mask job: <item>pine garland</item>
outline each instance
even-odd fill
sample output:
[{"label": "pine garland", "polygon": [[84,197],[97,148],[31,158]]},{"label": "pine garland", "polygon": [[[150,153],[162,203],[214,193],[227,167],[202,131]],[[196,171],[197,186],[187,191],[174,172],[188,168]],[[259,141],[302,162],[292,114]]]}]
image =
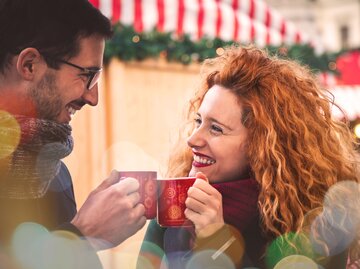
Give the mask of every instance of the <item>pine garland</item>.
[{"label": "pine garland", "polygon": [[[171,62],[178,62],[187,65],[193,62],[201,62],[206,59],[214,57],[221,52],[221,48],[235,43],[231,41],[224,41],[218,38],[210,39],[205,37],[196,42],[192,41],[188,35],[184,35],[179,39],[174,38],[174,34],[160,32],[155,29],[148,32],[137,33],[132,26],[126,26],[119,23],[114,26],[114,34],[113,38],[107,41],[105,51],[105,63],[109,62],[112,57],[116,57],[124,61],[140,61],[149,58],[155,58],[164,57]],[[302,44],[298,44],[289,47],[283,46],[276,47],[274,46],[268,46],[267,48],[270,54],[275,54],[280,57],[292,59],[296,60],[301,63],[310,67],[313,72],[327,72],[336,73],[335,65],[334,63],[337,57],[340,53],[325,53],[321,55],[317,55],[313,47]]]}]

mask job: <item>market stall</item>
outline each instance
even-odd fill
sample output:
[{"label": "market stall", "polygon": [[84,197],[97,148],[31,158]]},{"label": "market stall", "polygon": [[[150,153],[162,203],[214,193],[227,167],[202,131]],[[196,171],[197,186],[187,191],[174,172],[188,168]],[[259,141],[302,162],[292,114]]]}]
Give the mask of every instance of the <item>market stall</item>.
[{"label": "market stall", "polygon": [[119,22],[125,25],[133,25],[137,32],[149,31],[154,28],[162,32],[172,32],[179,37],[184,34],[188,34],[194,39],[198,39],[205,36],[212,38],[218,37],[224,40],[231,40],[242,43],[255,42],[258,46],[287,44],[288,45],[299,43],[309,43],[310,41],[306,34],[301,32],[291,23],[285,20],[278,12],[267,5],[264,1],[258,0],[136,0],[132,1],[120,0],[90,0],[94,6],[98,8],[115,23]]}]

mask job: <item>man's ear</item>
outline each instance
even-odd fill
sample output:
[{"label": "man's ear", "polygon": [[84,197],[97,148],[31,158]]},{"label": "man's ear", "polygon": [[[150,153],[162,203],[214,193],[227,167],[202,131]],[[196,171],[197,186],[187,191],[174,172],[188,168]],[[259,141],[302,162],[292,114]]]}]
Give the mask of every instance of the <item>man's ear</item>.
[{"label": "man's ear", "polygon": [[41,75],[45,70],[44,68],[47,66],[44,60],[39,52],[36,48],[27,48],[23,50],[22,50],[18,56],[16,66],[18,73],[26,80],[33,80],[37,75]]}]

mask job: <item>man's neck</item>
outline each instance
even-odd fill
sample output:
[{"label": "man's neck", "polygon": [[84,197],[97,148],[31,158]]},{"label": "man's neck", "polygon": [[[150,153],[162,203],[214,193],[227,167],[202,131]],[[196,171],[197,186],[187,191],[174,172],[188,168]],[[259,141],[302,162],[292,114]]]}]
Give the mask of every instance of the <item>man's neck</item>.
[{"label": "man's neck", "polygon": [[31,99],[25,95],[18,94],[18,92],[16,91],[4,90],[0,89],[0,110],[6,111],[7,112],[13,115],[22,115],[30,117],[36,117],[37,115],[36,111],[35,106]]}]

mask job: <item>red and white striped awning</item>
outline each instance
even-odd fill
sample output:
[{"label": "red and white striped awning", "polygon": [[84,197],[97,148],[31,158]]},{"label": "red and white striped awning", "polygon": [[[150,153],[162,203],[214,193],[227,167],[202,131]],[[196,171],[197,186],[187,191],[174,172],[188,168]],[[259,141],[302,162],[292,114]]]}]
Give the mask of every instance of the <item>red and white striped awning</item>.
[{"label": "red and white striped awning", "polygon": [[211,38],[217,37],[223,40],[228,41],[232,40],[242,43],[248,43],[253,42],[262,48],[266,45],[272,45],[277,46],[283,44],[290,45],[296,43],[311,43],[306,35],[297,30],[293,24],[287,21],[276,11],[271,8],[262,0],[89,0],[93,5],[101,10],[107,17],[111,18],[114,23],[119,21],[126,25],[133,25],[136,31],[140,32],[151,30],[156,27],[158,31],[173,32],[180,36],[183,34],[188,34],[195,40],[205,36]]},{"label": "red and white striped awning", "polygon": [[[350,86],[341,86],[337,85],[330,91],[334,96],[334,102],[341,107],[344,112],[346,117],[350,120],[354,120],[360,117],[360,85]],[[344,114],[340,110],[333,106],[333,113],[334,117],[339,118],[343,118]]]}]

